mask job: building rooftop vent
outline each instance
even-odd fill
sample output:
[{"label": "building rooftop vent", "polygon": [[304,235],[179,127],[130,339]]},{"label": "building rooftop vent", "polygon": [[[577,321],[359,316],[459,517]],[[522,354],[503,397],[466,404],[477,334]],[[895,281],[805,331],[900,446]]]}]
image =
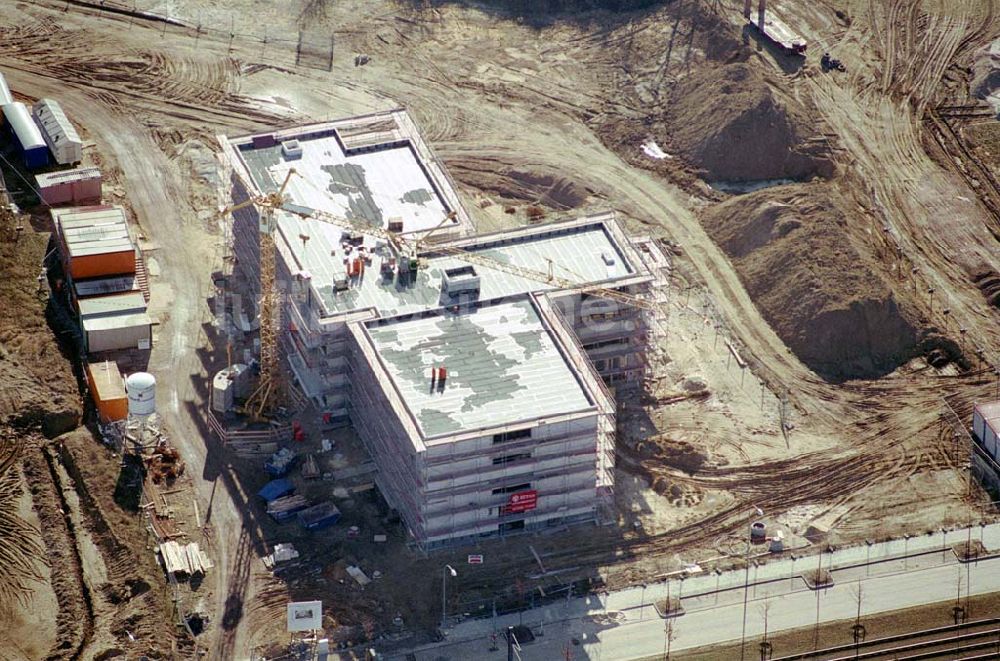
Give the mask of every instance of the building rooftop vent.
[{"label": "building rooftop vent", "polygon": [[442,278],[442,292],[445,297],[452,298],[461,295],[468,295],[477,296],[480,292],[480,276],[472,265],[465,265],[460,267],[445,269]]},{"label": "building rooftop vent", "polygon": [[298,140],[292,139],[294,140],[283,141],[281,144],[282,153],[286,158],[293,159],[301,158],[303,154],[302,146]]}]

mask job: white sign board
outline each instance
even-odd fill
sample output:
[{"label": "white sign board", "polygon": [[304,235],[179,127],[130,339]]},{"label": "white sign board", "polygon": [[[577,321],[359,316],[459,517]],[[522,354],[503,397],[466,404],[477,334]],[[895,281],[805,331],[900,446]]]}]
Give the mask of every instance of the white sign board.
[{"label": "white sign board", "polygon": [[322,601],[310,601],[308,602],[289,602],[287,609],[287,628],[288,632],[297,632],[318,630],[322,628]]}]

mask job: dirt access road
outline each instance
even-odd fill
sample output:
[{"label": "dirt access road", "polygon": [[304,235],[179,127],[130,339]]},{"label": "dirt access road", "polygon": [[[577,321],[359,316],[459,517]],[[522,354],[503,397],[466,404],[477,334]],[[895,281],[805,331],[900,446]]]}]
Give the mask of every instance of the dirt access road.
[{"label": "dirt access road", "polygon": [[[213,594],[222,596],[209,616],[218,623],[240,611],[242,605],[227,599],[232,576],[246,575],[246,567],[233,567],[231,559],[239,557],[249,562],[249,554],[237,552],[243,526],[243,500],[224,486],[226,466],[210,459],[202,431],[193,423],[190,408],[201,403],[196,388],[205,375],[198,349],[206,345],[202,325],[212,320],[207,302],[212,293],[212,265],[217,253],[210,228],[199,217],[205,197],[192,195],[191,172],[184,161],[172,160],[157,141],[160,126],[208,141],[212,130],[193,105],[213,92],[218,100],[230,90],[224,77],[213,87],[201,81],[191,85],[192,95],[170,98],[177,88],[162,89],[171,82],[153,59],[146,60],[147,70],[139,75],[122,61],[155,32],[138,27],[123,33],[135,41],[112,36],[126,25],[101,21],[96,24],[110,34],[102,39],[80,28],[94,17],[34,7],[30,13],[14,9],[13,34],[4,39],[2,68],[11,87],[23,95],[54,97],[86,129],[100,155],[107,182],[125,189],[151,258],[161,266],[162,277],[154,286],[153,309],[163,311],[149,368],[159,379],[160,412],[194,475],[205,523],[213,528],[210,551],[216,563]],[[279,120],[280,116],[247,106],[244,112],[219,109],[226,129],[244,130]],[[221,638],[213,659],[235,656],[228,645],[237,642]],[[252,597],[252,592],[240,589],[241,601]],[[56,50],[64,60],[45,57]],[[194,75],[205,73],[193,63]],[[19,26],[30,26],[21,34]]]},{"label": "dirt access road", "polygon": [[[153,291],[161,321],[150,366],[160,379],[161,410],[194,475],[217,563],[208,604],[216,626],[208,635],[213,658],[243,658],[255,643],[253,617],[244,617],[259,585],[251,567],[253,537],[243,526],[244,495],[192,415],[204,396],[212,288],[210,264],[216,266],[218,231],[203,211],[215,203],[214,191],[191,156],[211,148],[213,135],[353,114],[404,104],[458,182],[467,205],[474,209],[483,192],[516,203],[532,203],[561,188],[575,191],[573,206],[612,205],[632,217],[633,229],[667,235],[683,247],[685,268],[718,312],[728,334],[752,357],[758,374],[773,392],[787,394],[798,425],[782,458],[686,478],[677,470],[662,466],[663,474],[764,501],[770,512],[807,502],[858,508],[858,494],[903,492],[899,507],[920,500],[921,475],[961,463],[938,444],[918,448],[938,435],[940,392],[970,383],[970,378],[903,373],[882,382],[832,386],[803,365],[765,322],[728,258],[703,231],[695,213],[703,201],[609,149],[594,133],[603,121],[640,122],[650,110],[635,96],[617,93],[624,81],[666,81],[703,61],[704,35],[680,30],[672,15],[640,14],[620,21],[567,23],[537,28],[451,5],[419,11],[411,3],[301,3],[308,15],[243,3],[220,9],[205,2],[174,2],[171,16],[223,31],[209,34],[54,1],[1,7],[0,66],[18,95],[57,97],[94,142],[110,178],[125,189],[162,274]],[[908,221],[915,181],[931,173],[940,192],[958,186],[921,153],[916,112],[904,98],[879,96],[860,73],[847,88],[813,75],[787,74],[788,86],[827,102],[829,118],[845,145],[844,163],[861,160],[869,181],[881,180],[881,166],[904,158],[911,168],[886,178],[875,202],[920,255],[928,235],[949,240],[947,229]],[[944,261],[949,245],[939,244],[920,266],[954,296],[954,317],[961,316],[981,344],[1000,348],[994,317],[978,310],[974,289]],[[802,9],[800,24],[818,39],[857,40],[859,72],[881,66],[875,38],[862,17],[880,6],[855,3],[858,16],[850,29],[835,28],[832,8]],[[636,542],[631,551],[665,554],[711,541],[741,525],[745,507],[737,503],[664,537]],[[901,64],[917,58],[897,44],[922,44],[937,64],[890,81],[886,90],[896,95],[903,79],[923,99],[960,48],[912,36],[887,41],[886,53],[908,52]],[[332,71],[296,65],[295,42],[300,17],[316,32],[336,36]],[[597,544],[579,547],[579,556],[610,565],[615,556]],[[651,34],[659,52],[634,52],[630,46]],[[895,25],[906,13],[893,9],[892,19],[878,18],[872,25]],[[857,520],[858,531],[881,511],[873,507]],[[930,25],[960,25],[940,12]],[[371,55],[370,65],[354,67],[355,53]],[[820,471],[841,477],[820,483],[812,478]],[[832,443],[838,450],[818,456],[814,448]],[[533,181],[552,181],[540,194]],[[501,574],[518,560],[495,567]]]}]

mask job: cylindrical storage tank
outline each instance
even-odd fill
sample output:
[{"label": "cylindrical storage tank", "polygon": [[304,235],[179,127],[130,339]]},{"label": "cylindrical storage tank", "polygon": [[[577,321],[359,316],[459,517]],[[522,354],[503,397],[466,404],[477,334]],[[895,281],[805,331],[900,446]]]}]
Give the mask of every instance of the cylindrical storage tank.
[{"label": "cylindrical storage tank", "polygon": [[126,389],[128,400],[128,410],[130,416],[143,417],[152,415],[155,411],[155,377],[151,374],[143,372],[138,372],[126,377]]}]

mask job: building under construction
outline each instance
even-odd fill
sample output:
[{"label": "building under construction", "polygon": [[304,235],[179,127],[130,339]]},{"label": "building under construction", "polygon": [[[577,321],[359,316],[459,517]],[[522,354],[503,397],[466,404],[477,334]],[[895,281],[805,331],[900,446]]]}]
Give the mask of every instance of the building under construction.
[{"label": "building under construction", "polygon": [[[654,240],[627,238],[612,213],[476,236],[449,180],[401,110],[269,134],[222,139],[232,169],[236,200],[285,188],[286,196],[268,224],[277,254],[276,277],[283,289],[280,353],[290,381],[330,417],[348,417],[378,466],[377,485],[422,547],[431,548],[461,540],[596,520],[601,502],[613,489],[615,403],[607,385],[643,381],[649,347],[657,345],[668,261]],[[258,258],[260,219],[252,207],[233,215],[232,242],[237,262],[252,282]],[[406,251],[392,237],[399,233],[408,239]]]}]

